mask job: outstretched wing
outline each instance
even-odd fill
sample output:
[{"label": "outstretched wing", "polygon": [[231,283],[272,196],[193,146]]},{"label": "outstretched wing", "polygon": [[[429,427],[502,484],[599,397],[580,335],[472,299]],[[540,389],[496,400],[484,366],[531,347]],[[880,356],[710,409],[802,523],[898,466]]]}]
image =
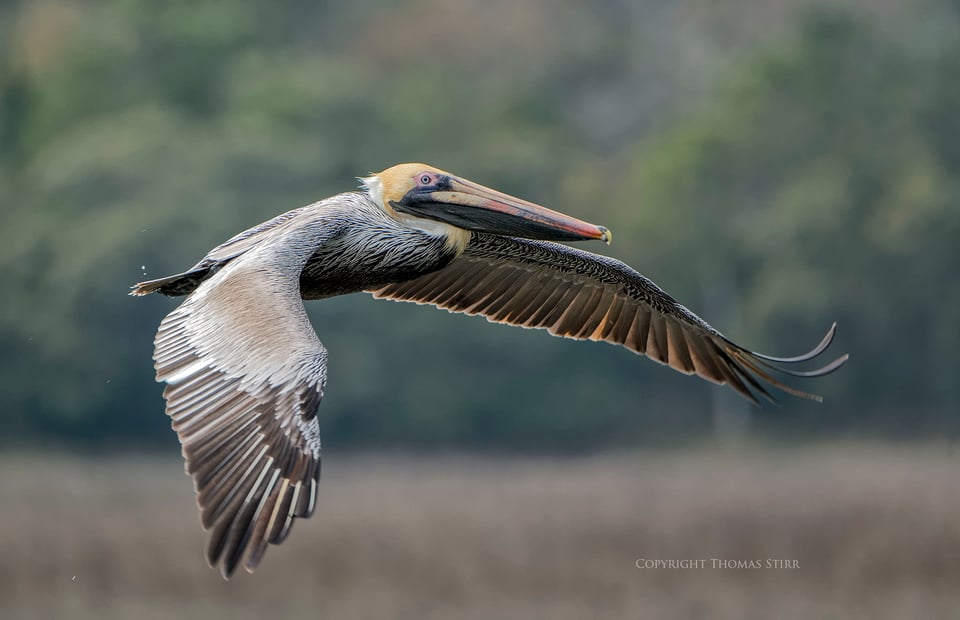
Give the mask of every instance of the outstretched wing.
[{"label": "outstretched wing", "polygon": [[755,391],[775,403],[765,383],[796,396],[820,400],[818,396],[789,387],[771,375],[771,370],[798,377],[818,377],[834,371],[848,359],[845,355],[820,368],[806,372],[793,370],[785,366],[817,358],[833,340],[835,324],[816,348],[804,355],[792,358],[776,358],[755,353],[733,343],[654,284],[623,262],[555,243],[474,233],[465,251],[447,267],[412,280],[396,283],[370,291],[375,297],[433,305],[454,312],[483,315],[491,321],[547,330],[552,334],[569,338],[605,341],[625,347],[686,374],[694,374],[718,384],[727,384],[756,404]]},{"label": "outstretched wing", "polygon": [[206,281],[161,323],[154,343],[157,379],[168,384],[164,391],[169,416],[181,442],[187,470],[194,480],[203,527],[211,531],[205,555],[212,566],[218,565],[223,577],[229,577],[240,563],[252,573],[269,543],[279,543],[286,537],[295,518],[313,514],[320,471],[321,444],[316,413],[324,390],[327,355],[307,318],[299,293],[298,277],[280,262],[275,265],[262,253],[252,252],[239,257]]}]

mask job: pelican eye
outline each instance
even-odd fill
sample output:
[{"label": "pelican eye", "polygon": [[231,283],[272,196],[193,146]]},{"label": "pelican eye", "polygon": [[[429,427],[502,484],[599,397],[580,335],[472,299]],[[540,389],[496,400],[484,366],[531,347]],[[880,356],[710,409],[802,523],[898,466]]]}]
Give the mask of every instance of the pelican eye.
[{"label": "pelican eye", "polygon": [[427,174],[423,174],[420,178],[419,180],[421,185],[430,185],[433,181],[432,177],[431,176]]}]

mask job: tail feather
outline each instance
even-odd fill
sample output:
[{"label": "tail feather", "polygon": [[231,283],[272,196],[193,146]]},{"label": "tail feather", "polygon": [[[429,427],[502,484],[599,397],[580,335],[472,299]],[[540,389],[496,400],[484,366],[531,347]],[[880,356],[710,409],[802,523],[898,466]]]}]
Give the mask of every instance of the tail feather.
[{"label": "tail feather", "polygon": [[135,296],[142,296],[157,292],[167,296],[182,296],[190,294],[199,286],[201,282],[211,275],[211,267],[206,267],[158,279],[146,281],[135,284],[129,294]]}]

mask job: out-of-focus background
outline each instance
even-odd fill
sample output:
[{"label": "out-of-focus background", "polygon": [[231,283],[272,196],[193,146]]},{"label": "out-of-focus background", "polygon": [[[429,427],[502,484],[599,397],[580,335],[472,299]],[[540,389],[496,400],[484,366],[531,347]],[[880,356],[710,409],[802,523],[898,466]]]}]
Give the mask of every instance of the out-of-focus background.
[{"label": "out-of-focus background", "polygon": [[[960,457],[955,449],[960,417],[960,7],[956,0],[547,1],[409,0],[402,2],[11,0],[0,2],[0,360],[0,616],[93,618],[320,616],[356,618],[622,617],[733,618],[954,618],[960,609]],[[258,573],[225,582],[202,562],[203,537],[150,361],[153,331],[177,300],[125,296],[134,282],[184,270],[224,239],[273,215],[357,186],[355,178],[402,161],[422,161],[613,229],[613,246],[584,246],[632,264],[733,339],[758,351],[786,356],[811,348],[834,319],[840,324],[835,350],[852,356],[840,373],[802,386],[825,396],[822,405],[785,397],[783,407],[754,408],[725,391],[606,345],[576,342],[358,295],[310,304],[311,317],[330,354],[329,384],[320,414],[326,458],[317,514],[267,555]],[[704,560],[704,568],[637,568],[637,560]]]}]

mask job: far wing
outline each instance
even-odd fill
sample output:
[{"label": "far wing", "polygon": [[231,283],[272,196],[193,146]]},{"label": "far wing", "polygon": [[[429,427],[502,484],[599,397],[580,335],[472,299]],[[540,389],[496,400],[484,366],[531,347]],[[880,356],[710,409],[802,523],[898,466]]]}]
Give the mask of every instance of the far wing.
[{"label": "far wing", "polygon": [[559,244],[474,233],[464,253],[442,270],[370,291],[375,297],[433,305],[454,312],[483,315],[491,321],[529,328],[547,329],[551,334],[570,338],[604,341],[620,345],[687,374],[695,374],[715,383],[728,385],[756,404],[754,391],[775,402],[764,383],[796,396],[817,400],[821,397],[785,385],[770,374],[771,370],[798,377],[818,377],[834,371],[848,359],[845,355],[818,369],[802,373],[784,366],[814,359],[822,353],[833,339],[835,324],[815,350],[794,358],[776,358],[758,354],[735,344],[660,289],[656,284],[620,261]]},{"label": "far wing", "polygon": [[167,412],[181,441],[187,471],[194,481],[204,529],[211,529],[206,558],[228,578],[240,563],[252,573],[269,543],[279,543],[286,537],[295,518],[313,514],[320,471],[321,443],[316,415],[325,384],[327,355],[307,319],[296,283],[300,273],[290,275],[281,263],[273,264],[263,251],[242,254],[209,279],[162,321],[154,343],[157,380],[166,382]]}]

